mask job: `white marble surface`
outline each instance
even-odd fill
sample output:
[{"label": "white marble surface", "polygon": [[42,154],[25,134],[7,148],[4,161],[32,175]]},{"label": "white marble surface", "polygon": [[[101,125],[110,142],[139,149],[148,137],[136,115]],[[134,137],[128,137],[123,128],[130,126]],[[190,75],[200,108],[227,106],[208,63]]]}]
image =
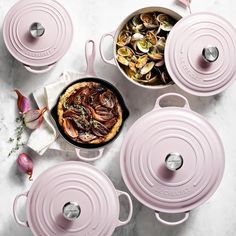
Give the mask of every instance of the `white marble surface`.
[{"label": "white marble surface", "polygon": [[[208,98],[200,98],[188,95],[174,86],[165,90],[155,91],[147,91],[136,87],[124,79],[117,68],[104,64],[98,54],[96,61],[96,69],[98,76],[113,82],[120,90],[124,96],[131,113],[131,116],[126,124],[126,127],[120,136],[106,152],[104,158],[96,163],[99,168],[105,171],[111,179],[116,187],[123,190],[127,190],[122,180],[119,167],[119,150],[126,131],[133,121],[152,108],[156,97],[168,91],[176,91],[187,96],[190,102],[192,109],[207,117],[217,130],[222,138],[225,147],[226,157],[226,164],[224,178],[219,188],[213,197],[206,203],[192,212],[189,220],[183,225],[173,228],[164,226],[156,221],[153,211],[140,204],[133,198],[134,206],[134,213],[132,221],[127,226],[118,228],[113,235],[132,236],[204,236],[208,235],[221,236],[231,236],[236,235],[236,155],[236,125],[235,121],[236,113],[236,83],[220,95]],[[28,190],[31,184],[26,177],[18,173],[15,162],[16,155],[9,158],[6,157],[12,145],[6,141],[14,134],[16,112],[15,98],[12,88],[18,88],[28,95],[37,88],[56,80],[59,74],[66,69],[77,71],[85,70],[84,47],[85,41],[91,38],[98,42],[102,34],[114,30],[125,16],[138,8],[157,5],[170,7],[183,14],[189,14],[184,9],[175,5],[173,0],[101,0],[70,0],[64,1],[60,0],[70,13],[73,20],[75,31],[73,43],[69,51],[51,72],[43,75],[34,75],[29,73],[16,61],[10,55],[4,45],[1,31],[0,38],[0,155],[0,236],[28,236],[32,235],[30,230],[19,226],[14,222],[12,214],[12,204],[16,194]],[[236,0],[193,0],[192,8],[193,12],[202,11],[216,12],[229,20],[236,26]],[[76,160],[75,154],[64,154],[54,151],[48,151],[42,158],[29,150],[25,150],[33,157],[35,163],[34,178],[50,166],[61,161]],[[0,27],[9,8],[14,4],[16,0],[0,0]],[[19,209],[24,217],[24,202]]]}]

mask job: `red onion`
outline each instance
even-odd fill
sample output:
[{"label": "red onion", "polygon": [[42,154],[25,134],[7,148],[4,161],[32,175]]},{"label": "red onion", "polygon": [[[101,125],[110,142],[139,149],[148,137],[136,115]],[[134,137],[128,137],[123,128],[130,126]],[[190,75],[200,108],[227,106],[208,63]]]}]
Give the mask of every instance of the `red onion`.
[{"label": "red onion", "polygon": [[30,108],[30,104],[29,99],[22,95],[20,91],[16,89],[13,91],[15,91],[18,97],[17,103],[19,111],[23,113],[27,112]]},{"label": "red onion", "polygon": [[31,157],[29,157],[26,153],[23,153],[19,154],[19,155],[17,159],[18,168],[20,171],[29,175],[29,179],[30,181],[32,180],[33,168],[33,161]]}]

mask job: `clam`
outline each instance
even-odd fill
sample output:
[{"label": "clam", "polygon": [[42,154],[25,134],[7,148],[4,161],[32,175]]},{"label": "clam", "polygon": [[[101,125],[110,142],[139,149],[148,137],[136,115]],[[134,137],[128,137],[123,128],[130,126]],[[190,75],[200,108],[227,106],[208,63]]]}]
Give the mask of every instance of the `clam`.
[{"label": "clam", "polygon": [[136,66],[136,68],[140,69],[144,67],[147,63],[148,59],[148,56],[146,55],[142,55],[144,56],[140,56],[137,61]]},{"label": "clam", "polygon": [[140,33],[136,33],[132,35],[131,40],[132,41],[136,41],[140,40],[144,38],[144,37],[145,36]]},{"label": "clam", "polygon": [[163,59],[163,54],[160,53],[155,50],[154,50],[149,53],[148,54],[149,58],[153,60],[153,61],[157,61],[161,60],[165,61]]},{"label": "clam", "polygon": [[164,65],[164,60],[165,59],[161,60],[155,63],[155,67],[160,67]]},{"label": "clam", "polygon": [[132,57],[134,54],[133,50],[130,48],[126,46],[119,48],[117,51],[118,54],[123,57]]},{"label": "clam", "polygon": [[137,15],[133,17],[131,21],[134,26],[141,25],[142,23],[142,22],[139,16]]},{"label": "clam", "polygon": [[157,48],[160,52],[164,52],[166,40],[165,37],[159,37],[157,43]]},{"label": "clam", "polygon": [[117,45],[121,47],[122,47],[130,43],[131,37],[130,32],[126,30],[122,30],[119,35],[118,38],[118,40]]},{"label": "clam", "polygon": [[129,62],[125,57],[117,55],[117,58],[118,62],[122,64],[123,65],[128,66],[129,64]]},{"label": "clam", "polygon": [[142,74],[140,75],[145,75],[146,74],[153,69],[153,68],[155,64],[154,62],[150,62],[148,63],[142,68],[140,72]]},{"label": "clam", "polygon": [[152,45],[153,46],[157,45],[157,38],[155,34],[151,31],[148,31],[146,34],[146,38]]},{"label": "clam", "polygon": [[131,61],[129,64],[129,68],[133,71],[136,72],[137,71],[136,67],[136,63]]},{"label": "clam", "polygon": [[149,50],[152,46],[152,45],[148,40],[144,39],[140,40],[137,42],[137,47],[141,52],[145,53],[149,52]]},{"label": "clam", "polygon": [[167,72],[165,71],[164,70],[161,74],[161,78],[164,84],[168,84],[171,80]]},{"label": "clam", "polygon": [[171,30],[173,27],[175,22],[174,22],[173,18],[172,18],[169,16],[165,14],[159,14],[157,17],[157,19],[160,23],[160,27],[163,31],[167,31],[167,32],[171,31]]},{"label": "clam", "polygon": [[140,19],[141,19],[144,25],[147,29],[153,29],[158,27],[159,25],[157,21],[155,19],[153,14],[149,13],[144,13],[140,15]]}]

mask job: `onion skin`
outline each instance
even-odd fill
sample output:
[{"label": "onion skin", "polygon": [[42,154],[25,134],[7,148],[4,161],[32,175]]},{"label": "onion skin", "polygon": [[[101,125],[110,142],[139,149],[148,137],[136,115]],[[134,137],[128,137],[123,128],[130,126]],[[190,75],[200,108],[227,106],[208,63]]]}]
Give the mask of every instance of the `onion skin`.
[{"label": "onion skin", "polygon": [[26,113],[30,108],[30,102],[28,98],[22,95],[20,91],[16,89],[13,91],[15,91],[18,97],[17,104],[18,108],[21,113]]},{"label": "onion skin", "polygon": [[29,175],[29,180],[32,181],[33,167],[33,161],[31,157],[29,157],[26,153],[22,153],[18,155],[17,162],[18,168],[20,172],[25,173]]}]

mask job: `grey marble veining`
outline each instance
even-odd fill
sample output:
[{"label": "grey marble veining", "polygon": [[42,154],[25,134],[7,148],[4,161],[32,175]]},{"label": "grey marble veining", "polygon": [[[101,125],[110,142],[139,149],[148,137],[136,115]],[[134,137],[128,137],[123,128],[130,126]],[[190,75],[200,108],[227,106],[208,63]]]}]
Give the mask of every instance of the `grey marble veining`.
[{"label": "grey marble veining", "polygon": [[[158,96],[169,91],[176,91],[186,96],[189,100],[192,109],[207,117],[217,130],[222,138],[225,147],[226,159],[225,175],[219,188],[212,198],[203,205],[191,212],[191,218],[184,224],[174,228],[161,225],[154,217],[154,212],[139,203],[133,198],[134,208],[133,220],[128,225],[119,228],[114,232],[115,236],[229,236],[236,235],[236,151],[236,125],[235,121],[236,113],[236,82],[223,93],[214,97],[204,98],[195,97],[187,94],[174,86],[164,90],[154,91],[143,90],[126,81],[115,67],[104,64],[98,54],[98,49],[95,67],[98,76],[114,83],[124,96],[131,114],[122,133],[116,141],[106,149],[104,158],[96,162],[96,166],[105,172],[111,179],[117,189],[128,191],[122,180],[119,165],[119,151],[124,136],[132,123],[142,115],[151,110]],[[98,43],[102,34],[116,29],[119,24],[128,14],[141,7],[158,5],[172,8],[184,15],[189,14],[186,10],[175,4],[173,0],[151,0],[147,1],[141,0],[85,0],[74,0],[60,1],[68,10],[72,18],[75,30],[73,42],[69,51],[51,72],[43,75],[34,75],[29,73],[16,61],[10,55],[4,45],[2,34],[2,23],[5,15],[10,7],[14,4],[16,0],[0,0],[0,7],[0,126],[0,236],[32,236],[31,231],[19,226],[14,222],[12,212],[12,204],[16,195],[29,189],[31,184],[24,175],[18,173],[15,162],[17,155],[7,158],[8,153],[12,145],[6,141],[14,134],[15,124],[15,119],[17,115],[13,88],[18,88],[28,95],[37,88],[56,80],[63,70],[85,71],[84,44],[87,39],[93,39]],[[192,12],[203,11],[215,12],[230,20],[236,27],[236,2],[232,0],[221,1],[217,0],[192,0]],[[44,170],[58,162],[77,159],[74,153],[63,153],[49,150],[41,157],[29,150],[25,150],[33,157],[35,164],[34,179]],[[18,209],[20,214],[25,217],[25,205],[23,199]],[[122,218],[126,213],[126,202],[122,201]],[[111,46],[108,41],[107,52],[111,51]],[[28,134],[24,134],[26,140]]]}]

